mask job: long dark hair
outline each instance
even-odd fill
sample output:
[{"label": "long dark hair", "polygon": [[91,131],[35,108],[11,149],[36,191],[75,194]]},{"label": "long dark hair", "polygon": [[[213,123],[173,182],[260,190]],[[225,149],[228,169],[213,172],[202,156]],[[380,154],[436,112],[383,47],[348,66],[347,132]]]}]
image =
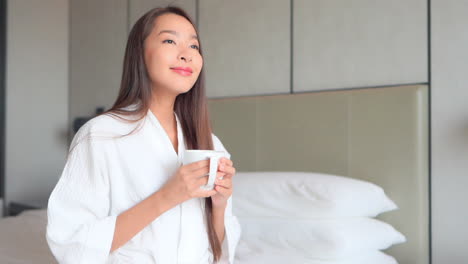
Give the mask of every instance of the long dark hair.
[{"label": "long dark hair", "polygon": [[[150,106],[152,95],[151,83],[144,59],[144,42],[153,29],[156,18],[167,13],[172,13],[186,18],[193,26],[198,36],[198,30],[190,17],[182,8],[172,6],[161,8],[155,8],[149,11],[140,18],[135,24],[129,34],[123,64],[123,70],[120,89],[117,99],[111,108],[102,114],[107,114],[122,119],[122,116],[137,116],[137,119],[125,119],[126,122],[137,122],[145,118]],[[213,145],[211,133],[212,132],[207,105],[204,81],[204,66],[202,69],[197,80],[191,89],[188,92],[177,95],[174,106],[174,110],[180,121],[185,139],[186,145],[188,149],[206,149],[213,150]],[[205,198],[205,215],[207,222],[207,231],[209,240],[215,261],[218,261],[222,252],[221,244],[214,229],[212,219],[212,202],[210,197]],[[199,52],[203,56],[201,43],[199,41]],[[136,105],[136,107],[127,108],[132,105]]]}]

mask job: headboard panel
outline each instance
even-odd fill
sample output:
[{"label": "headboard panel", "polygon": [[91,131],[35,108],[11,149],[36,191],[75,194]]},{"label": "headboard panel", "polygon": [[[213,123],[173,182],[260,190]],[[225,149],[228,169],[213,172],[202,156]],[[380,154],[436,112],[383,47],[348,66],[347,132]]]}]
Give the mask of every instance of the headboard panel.
[{"label": "headboard panel", "polygon": [[428,168],[428,123],[427,86],[419,85],[382,88],[268,96],[248,97],[210,100],[209,105],[214,132],[221,140],[230,153],[238,171],[303,171],[328,173],[366,180],[382,186],[390,198],[398,204],[399,210],[382,214],[378,218],[392,225],[407,237],[407,243],[392,246],[387,252],[396,258],[400,264],[429,264],[429,251]]}]

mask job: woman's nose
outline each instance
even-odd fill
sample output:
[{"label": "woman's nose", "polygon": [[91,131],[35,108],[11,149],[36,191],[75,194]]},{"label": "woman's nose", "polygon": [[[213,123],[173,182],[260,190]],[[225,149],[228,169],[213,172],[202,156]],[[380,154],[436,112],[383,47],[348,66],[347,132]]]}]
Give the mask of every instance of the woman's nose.
[{"label": "woman's nose", "polygon": [[192,60],[191,56],[180,56],[180,59],[186,61],[184,62],[188,62],[192,61]]}]

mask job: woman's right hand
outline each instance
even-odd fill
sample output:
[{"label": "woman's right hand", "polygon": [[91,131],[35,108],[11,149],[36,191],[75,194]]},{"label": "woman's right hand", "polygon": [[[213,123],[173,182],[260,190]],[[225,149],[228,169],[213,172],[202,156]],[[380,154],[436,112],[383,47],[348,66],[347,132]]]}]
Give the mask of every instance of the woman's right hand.
[{"label": "woman's right hand", "polygon": [[[208,181],[209,165],[209,159],[200,161],[185,165],[180,167],[176,172],[168,181],[163,188],[168,192],[169,192],[171,196],[175,195],[181,203],[182,202],[193,198],[204,197],[209,197],[217,193],[216,189],[210,190],[205,190],[200,188],[200,186],[206,185]],[[216,177],[220,177],[224,176],[224,173],[218,171]]]}]

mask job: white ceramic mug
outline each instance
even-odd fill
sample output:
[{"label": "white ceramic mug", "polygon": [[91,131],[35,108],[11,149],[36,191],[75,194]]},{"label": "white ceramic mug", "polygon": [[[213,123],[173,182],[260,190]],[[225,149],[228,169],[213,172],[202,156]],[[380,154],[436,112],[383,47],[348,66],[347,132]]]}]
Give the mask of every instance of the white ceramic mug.
[{"label": "white ceramic mug", "polygon": [[214,187],[214,183],[216,178],[218,167],[218,162],[221,157],[228,157],[224,151],[204,150],[185,150],[183,158],[183,165],[185,165],[203,160],[210,160],[210,166],[208,176],[209,176],[208,181],[206,185],[200,187],[201,189],[208,190],[212,190]]}]

